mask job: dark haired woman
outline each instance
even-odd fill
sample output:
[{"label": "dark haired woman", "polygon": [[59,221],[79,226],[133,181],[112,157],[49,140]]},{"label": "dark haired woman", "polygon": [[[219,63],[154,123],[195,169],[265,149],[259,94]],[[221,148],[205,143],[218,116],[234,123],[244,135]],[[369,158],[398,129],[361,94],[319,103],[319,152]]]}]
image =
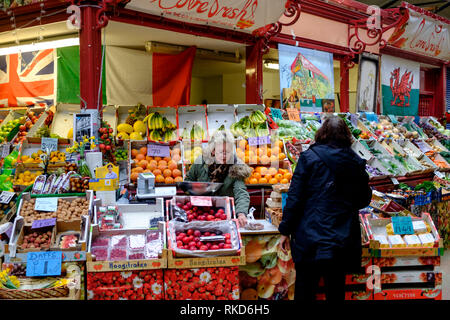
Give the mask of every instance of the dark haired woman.
[{"label": "dark haired woman", "polygon": [[326,300],[345,300],[345,274],[361,267],[361,237],[358,210],[365,207],[370,203],[372,192],[368,184],[369,179],[365,169],[365,162],[351,148],[352,136],[344,121],[337,116],[326,119],[316,134],[314,144],[306,151],[301,154],[293,176],[279,229],[282,236],[281,242],[283,248],[287,248],[291,236],[292,253],[296,268],[295,300],[315,300],[320,278],[324,279]]}]

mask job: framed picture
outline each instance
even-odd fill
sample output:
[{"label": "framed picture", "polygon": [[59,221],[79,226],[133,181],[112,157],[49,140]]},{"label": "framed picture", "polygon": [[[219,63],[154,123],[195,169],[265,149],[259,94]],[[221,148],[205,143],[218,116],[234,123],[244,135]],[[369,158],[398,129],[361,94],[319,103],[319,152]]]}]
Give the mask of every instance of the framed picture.
[{"label": "framed picture", "polygon": [[359,61],[359,65],[358,84],[356,101],[357,111],[360,112],[376,112],[378,90],[379,76],[379,56],[374,54],[366,53],[361,53]]},{"label": "framed picture", "polygon": [[74,141],[80,142],[83,140],[83,136],[85,136],[90,137],[94,135],[93,128],[92,114],[87,113],[83,113],[81,114],[74,114],[74,128],[73,132],[74,136]]}]

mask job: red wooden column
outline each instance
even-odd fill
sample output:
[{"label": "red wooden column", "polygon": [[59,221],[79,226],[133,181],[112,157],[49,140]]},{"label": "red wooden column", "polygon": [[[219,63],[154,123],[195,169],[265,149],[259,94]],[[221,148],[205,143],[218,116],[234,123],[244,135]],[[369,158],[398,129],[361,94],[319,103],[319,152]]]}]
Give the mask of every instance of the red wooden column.
[{"label": "red wooden column", "polygon": [[436,76],[437,83],[435,95],[435,105],[434,116],[440,119],[446,114],[446,76],[447,78],[446,71],[446,66],[442,65],[438,71],[437,78]]},{"label": "red wooden column", "polygon": [[348,112],[349,110],[349,72],[348,61],[345,59],[341,60],[340,61],[340,112]]},{"label": "red wooden column", "polygon": [[263,102],[262,94],[263,88],[263,63],[262,58],[263,54],[262,49],[262,43],[259,41],[252,45],[246,47],[246,104],[262,104]]},{"label": "red wooden column", "polygon": [[[86,103],[87,109],[97,109],[99,87],[100,85],[100,107],[102,103],[101,82],[100,84],[102,51],[101,42],[101,28],[99,26],[97,19],[97,12],[102,9],[91,6],[88,4],[84,4],[87,6],[81,6],[81,19],[80,42],[80,96]],[[83,101],[81,101],[81,105],[83,105]]]}]

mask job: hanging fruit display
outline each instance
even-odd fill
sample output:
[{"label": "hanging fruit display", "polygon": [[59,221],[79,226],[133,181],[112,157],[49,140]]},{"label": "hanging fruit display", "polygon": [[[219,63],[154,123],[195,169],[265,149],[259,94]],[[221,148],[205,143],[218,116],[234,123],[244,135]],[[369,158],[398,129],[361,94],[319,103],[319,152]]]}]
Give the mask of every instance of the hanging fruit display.
[{"label": "hanging fruit display", "polygon": [[116,164],[115,147],[113,135],[113,130],[109,124],[105,121],[101,121],[101,126],[98,131],[99,133],[99,146],[100,150],[103,154],[103,160],[104,164],[111,163],[109,162]]}]

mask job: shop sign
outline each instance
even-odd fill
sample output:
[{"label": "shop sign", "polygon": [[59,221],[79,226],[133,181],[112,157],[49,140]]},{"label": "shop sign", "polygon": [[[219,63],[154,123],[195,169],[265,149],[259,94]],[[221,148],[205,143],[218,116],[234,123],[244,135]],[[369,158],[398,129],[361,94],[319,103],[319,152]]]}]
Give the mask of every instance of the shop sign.
[{"label": "shop sign", "polygon": [[439,16],[431,14],[423,9],[408,5],[405,5],[407,8],[408,19],[402,24],[398,25],[388,41],[390,45],[407,51],[411,51],[419,54],[450,61],[450,30],[448,27],[448,20]]},{"label": "shop sign", "polygon": [[124,8],[142,12],[185,22],[204,25],[210,25],[223,28],[251,32],[266,25],[277,22],[285,10],[286,0],[272,0],[268,1],[252,0],[155,0],[151,1],[135,0],[131,0]]}]

